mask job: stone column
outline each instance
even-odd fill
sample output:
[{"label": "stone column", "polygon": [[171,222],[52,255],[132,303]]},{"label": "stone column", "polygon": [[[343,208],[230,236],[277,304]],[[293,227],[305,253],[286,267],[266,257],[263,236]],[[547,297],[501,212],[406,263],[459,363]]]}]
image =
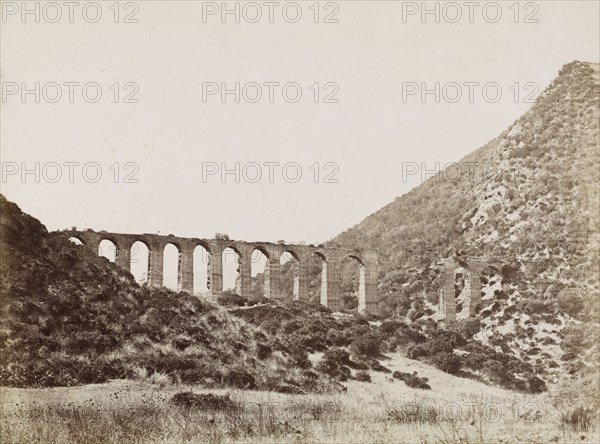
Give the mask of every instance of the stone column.
[{"label": "stone column", "polygon": [[297,294],[295,289],[295,294],[300,301],[305,301],[305,302],[309,300],[309,282],[310,278],[309,273],[309,255],[300,256],[297,265],[298,276],[295,285],[297,281]]},{"label": "stone column", "polygon": [[250,297],[251,279],[251,251],[247,251],[246,249],[240,249],[239,264],[239,278],[236,286],[236,290],[239,295],[245,297]]},{"label": "stone column", "polygon": [[222,258],[223,248],[219,247],[215,247],[210,253],[209,260],[209,275],[210,279],[209,284],[209,292],[210,296],[213,300],[221,294],[223,290],[223,269]]},{"label": "stone column", "polygon": [[179,275],[181,279],[181,283],[180,285],[181,291],[186,292],[193,296],[194,291],[193,287],[194,283],[194,274],[193,255],[194,251],[193,247],[182,247],[180,254]]},{"label": "stone column", "polygon": [[469,261],[470,295],[469,317],[476,317],[477,313],[477,307],[481,300],[481,283],[480,279],[482,271],[485,266],[484,261]]},{"label": "stone column", "polygon": [[321,305],[326,306],[328,305],[328,264],[326,260],[323,260],[322,263],[321,279],[320,302]]},{"label": "stone column", "polygon": [[95,235],[89,235],[89,234],[84,232],[84,233],[77,237],[81,239],[81,242],[82,240],[84,246],[94,252],[94,254],[99,255],[99,250],[100,238],[94,234]]},{"label": "stone column", "polygon": [[150,246],[149,258],[150,260],[150,265],[149,286],[163,286],[163,261],[164,245],[159,242],[153,242]]},{"label": "stone column", "polygon": [[447,321],[451,321],[456,319],[456,308],[455,285],[455,278],[454,274],[455,268],[454,260],[448,259],[444,260],[442,282],[443,308],[443,312]]},{"label": "stone column", "polygon": [[280,277],[280,254],[272,253],[267,259],[265,267],[264,289],[265,297],[276,300],[280,300],[282,298],[279,281]]},{"label": "stone column", "polygon": [[358,268],[359,273],[358,292],[358,313],[363,314],[367,313],[366,292],[365,267],[363,264],[359,264],[359,270]]},{"label": "stone column", "polygon": [[340,282],[341,278],[339,268],[339,264],[336,258],[323,263],[322,284],[322,289],[321,300],[325,302],[324,305],[333,310],[339,310],[341,303],[341,287]]},{"label": "stone column", "polygon": [[[378,274],[379,272],[378,257],[376,253],[367,253],[364,255],[365,259],[365,265],[362,271],[364,271],[364,296],[365,304],[364,311],[370,313],[379,313],[379,304],[380,302],[378,288]],[[359,286],[359,310],[360,308],[360,284]]]},{"label": "stone column", "polygon": [[131,269],[130,265],[131,259],[131,246],[127,240],[128,239],[117,238],[116,241],[117,242],[116,247],[116,264],[130,273]]}]

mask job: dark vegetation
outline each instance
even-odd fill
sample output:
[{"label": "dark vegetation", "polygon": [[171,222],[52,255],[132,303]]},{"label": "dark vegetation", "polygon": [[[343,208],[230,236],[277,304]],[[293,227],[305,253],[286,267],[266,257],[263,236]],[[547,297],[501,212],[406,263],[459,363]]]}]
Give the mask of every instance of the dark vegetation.
[{"label": "dark vegetation", "polygon": [[221,411],[226,410],[234,410],[240,407],[227,394],[223,395],[219,395],[210,393],[196,394],[190,391],[188,392],[180,392],[176,394],[171,398],[170,402],[176,406],[188,408],[196,408],[204,410],[217,410]]},{"label": "dark vegetation", "polygon": [[[352,369],[391,373],[380,361],[386,352],[404,351],[408,357],[423,360],[448,373],[469,377],[472,372],[479,372],[490,381],[505,388],[535,393],[546,390],[545,382],[536,375],[534,367],[510,354],[498,352],[492,347],[481,344],[470,337],[480,329],[477,321],[469,320],[451,323],[446,329],[440,328],[436,322],[419,320],[412,325],[400,320],[386,319],[377,326],[370,323],[360,315],[335,316],[324,307],[296,302],[280,305],[272,303],[264,305],[230,311],[234,315],[239,316],[250,323],[261,327],[287,343],[301,345],[298,351],[298,362],[308,366],[307,352],[325,352],[314,369],[340,381],[346,381],[352,377]],[[455,350],[463,350],[461,354],[454,353]]]},{"label": "dark vegetation", "polygon": [[[229,315],[227,311],[184,293],[176,293],[163,288],[148,288],[137,285],[131,275],[93,252],[72,243],[59,234],[50,234],[39,221],[25,214],[14,204],[0,196],[2,269],[0,275],[0,384],[12,386],[66,386],[78,384],[103,382],[115,378],[134,378],[159,376],[169,381],[217,387],[223,386],[296,392],[331,390],[337,387],[319,373],[303,371],[311,366],[301,347],[287,345],[265,332]],[[229,305],[240,301],[233,295],[223,295],[223,302]]]},{"label": "dark vegetation", "polygon": [[[531,391],[543,390],[543,382],[533,379],[531,365],[477,343],[469,338],[479,327],[471,322],[458,322],[443,330],[433,321],[409,324],[399,320],[378,321],[376,316],[365,317],[357,314],[334,314],[324,306],[294,301],[279,304],[267,299],[247,299],[230,292],[224,293],[218,300],[226,309],[202,301],[196,297],[162,288],[139,287],[130,274],[85,248],[74,245],[59,234],[49,234],[42,224],[1,197],[2,258],[0,346],[0,384],[15,386],[51,386],[101,382],[116,378],[163,377],[170,381],[208,386],[274,390],[291,393],[340,389],[336,383],[352,378],[367,381],[367,371],[392,372],[380,362],[387,352],[404,351],[411,357],[425,360],[449,373],[472,369],[484,373],[492,381],[508,388]],[[313,366],[308,357],[311,352],[323,352],[321,360]],[[513,373],[524,375],[529,384],[515,380]],[[471,352],[463,357],[453,353],[455,348]]]},{"label": "dark vegetation", "polygon": [[396,371],[392,374],[394,378],[401,380],[408,386],[412,388],[416,388],[428,390],[432,388],[430,386],[428,383],[428,378],[420,377],[414,371],[412,374],[398,371]]}]

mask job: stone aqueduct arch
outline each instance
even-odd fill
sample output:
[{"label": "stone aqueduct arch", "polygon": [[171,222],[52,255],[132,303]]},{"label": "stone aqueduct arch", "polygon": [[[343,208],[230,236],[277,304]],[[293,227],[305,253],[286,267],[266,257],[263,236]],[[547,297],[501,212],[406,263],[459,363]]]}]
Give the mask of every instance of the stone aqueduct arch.
[{"label": "stone aqueduct arch", "polygon": [[298,272],[295,277],[294,298],[303,301],[308,301],[309,264],[314,261],[322,262],[321,290],[320,303],[334,310],[341,308],[341,261],[350,256],[359,262],[360,272],[358,297],[359,301],[358,310],[362,313],[377,313],[379,303],[377,283],[378,265],[378,257],[376,253],[369,251],[306,245],[214,239],[183,238],[170,235],[142,234],[124,234],[104,232],[67,230],[62,232],[66,237],[79,239],[85,246],[97,252],[101,241],[109,240],[116,246],[116,264],[130,272],[131,246],[138,241],[145,243],[149,251],[149,286],[163,286],[163,251],[167,244],[174,244],[179,251],[178,282],[178,289],[193,294],[194,271],[193,262],[194,249],[201,245],[209,254],[208,271],[208,287],[211,298],[218,296],[223,290],[222,253],[227,248],[233,248],[239,255],[239,278],[237,282],[237,291],[242,297],[249,294],[251,282],[251,257],[256,248],[266,256],[267,262],[265,268],[265,296],[276,300],[284,298],[279,289],[280,258],[284,251],[290,252],[298,261]]},{"label": "stone aqueduct arch", "polygon": [[483,270],[488,267],[500,272],[505,263],[494,259],[489,259],[474,257],[470,259],[461,259],[459,264],[452,258],[443,259],[443,269],[442,284],[439,290],[439,298],[438,311],[441,319],[448,321],[456,320],[455,270],[460,264],[467,272],[464,290],[470,294],[468,316],[473,317],[477,317],[478,306],[481,301],[481,284],[480,277]]},{"label": "stone aqueduct arch", "polygon": [[[456,320],[455,272],[457,265],[453,259],[444,259],[443,264],[443,268],[442,285],[440,289],[438,312],[443,320],[450,321]],[[469,308],[469,317],[476,317],[477,307],[481,299],[481,289],[480,274],[487,264],[481,260],[466,260],[461,265],[467,270],[467,274],[465,284],[465,290],[470,293]]]}]

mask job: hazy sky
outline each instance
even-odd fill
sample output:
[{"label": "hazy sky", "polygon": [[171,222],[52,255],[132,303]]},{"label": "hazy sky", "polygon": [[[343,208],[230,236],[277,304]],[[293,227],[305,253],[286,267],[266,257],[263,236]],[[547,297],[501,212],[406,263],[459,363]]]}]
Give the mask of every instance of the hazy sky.
[{"label": "hazy sky", "polygon": [[[303,16],[294,24],[295,6],[278,1],[271,24],[263,1],[248,6],[240,2],[240,24],[232,16],[202,15],[221,3],[190,1],[151,1],[120,3],[116,24],[114,2],[98,2],[103,17],[93,24],[96,8],[79,1],[70,24],[68,7],[57,1],[62,17],[53,24],[58,8],[40,3],[40,23],[33,14],[21,17],[20,2],[2,2],[1,56],[3,91],[1,114],[2,193],[52,229],[74,226],[121,232],[157,232],[196,237],[213,237],[216,232],[227,233],[234,239],[320,242],[335,236],[421,182],[420,174],[402,178],[403,162],[425,162],[428,169],[456,161],[498,135],[531,106],[524,99],[545,88],[564,64],[574,60],[599,61],[599,7],[596,1],[520,2],[499,2],[502,15],[495,24],[496,5],[480,1],[470,23],[465,2],[428,4],[440,8],[440,18],[419,15],[421,2],[345,1],[319,5],[318,24],[312,2],[299,2]],[[437,81],[441,88],[455,81],[464,94],[455,104],[429,95],[402,96],[412,86],[434,86]],[[481,86],[474,87],[474,101],[469,103],[465,81],[499,85],[503,96],[495,103],[484,100]],[[232,88],[240,82],[240,104],[231,93],[223,104],[219,94],[203,97],[208,82]],[[203,170],[223,164],[231,170],[240,165],[240,183],[235,183],[235,174],[202,177]],[[293,82],[303,90],[297,103],[286,102],[281,86]],[[94,104],[82,96],[82,85],[91,84],[85,97],[93,102],[96,82],[103,96]],[[34,90],[36,81],[40,83],[39,104],[34,93],[21,97],[22,87]],[[78,82],[70,104],[66,82]],[[41,171],[21,177],[22,166],[34,170],[37,161]],[[271,184],[267,162],[279,162]],[[252,104],[256,91],[253,81],[261,86],[263,98]],[[269,103],[267,82],[275,82],[273,103]],[[65,162],[76,162],[72,184]],[[457,90],[449,86],[443,90],[451,101]],[[322,103],[333,91],[338,103]],[[259,5],[263,18],[251,24]],[[262,169],[262,179],[255,182],[257,163]],[[126,175],[131,172],[138,183],[127,183]],[[286,90],[291,101],[296,91],[293,85]],[[328,15],[339,23],[322,23]],[[338,183],[324,181],[329,172]],[[139,23],[124,23],[127,14]],[[92,183],[99,167],[103,177]],[[300,167],[303,177],[292,183]],[[318,103],[314,103],[314,91],[319,90]],[[63,175],[56,179],[56,163]],[[316,161],[320,174],[315,184]],[[61,86],[61,99],[53,82]],[[462,17],[455,20],[458,4]],[[287,181],[281,168],[287,164]]]}]

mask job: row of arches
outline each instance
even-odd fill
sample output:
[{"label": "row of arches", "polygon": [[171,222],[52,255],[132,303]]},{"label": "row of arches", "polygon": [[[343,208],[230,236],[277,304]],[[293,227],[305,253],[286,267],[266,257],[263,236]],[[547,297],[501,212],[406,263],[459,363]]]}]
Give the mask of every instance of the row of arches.
[{"label": "row of arches", "polygon": [[[221,289],[253,297],[272,297],[295,300],[301,299],[301,293],[310,301],[319,302],[327,306],[335,305],[350,309],[366,310],[366,266],[358,256],[347,255],[334,270],[323,254],[314,252],[307,264],[301,264],[301,259],[293,249],[283,249],[278,261],[270,256],[266,249],[258,246],[253,249],[250,256],[250,283],[248,288],[242,288],[242,254],[236,247],[227,247],[222,250],[221,257],[214,257],[207,247],[196,245],[191,258],[193,278],[191,288],[184,288],[183,282],[182,251],[176,244],[169,242],[156,254],[146,242],[139,240],[133,242],[128,252],[122,252],[113,240],[103,237],[98,244],[98,254],[128,269],[137,282],[143,285],[161,285],[176,291],[184,290],[197,295],[209,295],[211,291],[212,266],[211,260],[220,262]],[[151,273],[158,269],[162,270],[160,283]],[[69,239],[78,244],[84,243],[76,236]],[[339,284],[340,294],[333,288],[332,284]],[[311,280],[301,279],[303,274],[311,276]],[[121,255],[128,259],[128,263],[124,262]],[[301,290],[301,284],[308,288]],[[161,264],[152,264],[157,260]]]}]

